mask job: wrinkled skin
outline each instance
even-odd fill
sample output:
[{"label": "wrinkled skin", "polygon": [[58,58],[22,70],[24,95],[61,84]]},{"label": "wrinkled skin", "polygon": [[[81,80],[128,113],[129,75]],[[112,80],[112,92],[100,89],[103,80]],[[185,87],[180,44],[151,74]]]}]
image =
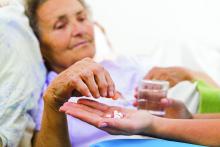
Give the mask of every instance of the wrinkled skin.
[{"label": "wrinkled skin", "polygon": [[74,92],[80,93],[81,95],[88,96],[92,96],[97,98],[101,96],[104,97],[109,97],[113,98],[116,92],[115,93],[115,88],[114,83],[109,74],[102,66],[96,63],[91,59],[90,58],[86,58],[74,64],[64,71],[59,74],[53,81],[49,86],[44,94],[44,100],[45,102],[50,104],[51,103],[56,105],[60,105],[60,106],[70,98]]},{"label": "wrinkled skin", "polygon": [[171,88],[180,82],[185,81],[193,81],[194,79],[194,78],[191,71],[187,69],[180,67],[169,67],[165,68],[159,67],[155,67],[150,70],[150,71],[144,78],[144,79],[155,80],[162,80],[169,81],[170,85]]}]

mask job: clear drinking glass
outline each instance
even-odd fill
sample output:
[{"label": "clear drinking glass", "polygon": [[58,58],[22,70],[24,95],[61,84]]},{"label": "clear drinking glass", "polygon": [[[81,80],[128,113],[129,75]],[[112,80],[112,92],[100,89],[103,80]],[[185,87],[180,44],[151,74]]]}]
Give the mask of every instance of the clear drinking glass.
[{"label": "clear drinking glass", "polygon": [[151,114],[159,116],[161,116],[165,115],[165,112],[160,103],[161,99],[167,97],[167,92],[169,88],[169,83],[168,81],[150,80],[142,80],[139,85],[138,90],[138,109],[143,109],[148,110]]}]

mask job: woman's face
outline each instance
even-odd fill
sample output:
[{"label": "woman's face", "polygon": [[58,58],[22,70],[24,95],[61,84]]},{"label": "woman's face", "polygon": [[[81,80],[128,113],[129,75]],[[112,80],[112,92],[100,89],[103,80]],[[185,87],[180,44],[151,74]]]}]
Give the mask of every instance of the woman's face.
[{"label": "woman's face", "polygon": [[37,11],[37,15],[39,32],[39,36],[41,44],[41,50],[44,57],[47,61],[49,65],[54,71],[59,72],[64,70],[74,63],[86,57],[90,57],[92,58],[95,54],[94,35],[92,22],[88,18],[87,10],[83,6],[78,0],[48,0],[39,7]]}]

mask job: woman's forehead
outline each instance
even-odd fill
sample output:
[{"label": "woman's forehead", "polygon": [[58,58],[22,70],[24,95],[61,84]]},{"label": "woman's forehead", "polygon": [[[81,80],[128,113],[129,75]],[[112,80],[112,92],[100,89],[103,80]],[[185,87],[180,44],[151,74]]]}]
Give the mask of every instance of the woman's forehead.
[{"label": "woman's forehead", "polygon": [[48,0],[40,6],[37,12],[38,14],[39,19],[46,21],[48,21],[60,18],[60,17],[68,15],[74,15],[79,13],[83,11],[84,11],[85,8],[82,5],[78,0]]}]

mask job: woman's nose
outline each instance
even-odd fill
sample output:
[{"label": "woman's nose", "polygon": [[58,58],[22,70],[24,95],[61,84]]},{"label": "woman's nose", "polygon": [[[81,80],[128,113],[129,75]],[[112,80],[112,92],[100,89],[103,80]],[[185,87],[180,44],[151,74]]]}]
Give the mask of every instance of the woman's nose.
[{"label": "woman's nose", "polygon": [[81,36],[83,35],[85,31],[83,25],[81,23],[77,22],[73,24],[72,27],[72,36],[76,37]]}]

